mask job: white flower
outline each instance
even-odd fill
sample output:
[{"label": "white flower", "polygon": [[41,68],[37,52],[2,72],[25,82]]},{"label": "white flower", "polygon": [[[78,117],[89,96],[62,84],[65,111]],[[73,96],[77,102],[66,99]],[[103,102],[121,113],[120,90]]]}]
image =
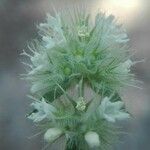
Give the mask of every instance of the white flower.
[{"label": "white flower", "polygon": [[84,137],[85,137],[85,140],[89,146],[89,147],[93,148],[101,146],[100,145],[100,141],[99,136],[96,132],[90,131],[86,133]]},{"label": "white flower", "polygon": [[39,122],[45,119],[49,119],[51,120],[54,116],[54,114],[52,113],[56,112],[56,108],[50,104],[46,103],[43,97],[42,101],[38,101],[31,104],[31,106],[32,106],[34,107],[36,111],[34,112],[29,116],[27,117],[30,119],[34,121],[35,122]]},{"label": "white flower", "polygon": [[55,46],[55,43],[52,38],[47,36],[43,36],[42,39],[44,41],[45,45],[46,48],[49,49],[50,49]]},{"label": "white flower", "polygon": [[42,39],[46,48],[49,49],[53,48],[56,44],[60,44],[60,43],[65,41],[65,36],[64,38],[62,27],[61,29],[62,25],[60,15],[56,15],[56,17],[52,17],[51,15],[47,14],[47,22],[45,23],[41,23],[39,26],[39,28],[42,34],[41,33]]},{"label": "white flower", "polygon": [[102,101],[100,106],[99,106],[98,110],[101,116],[102,117],[108,121],[113,122],[117,121],[115,120],[118,119],[116,120],[121,120],[129,118],[131,116],[126,112],[125,112],[122,110],[120,109],[123,107],[124,103],[120,101],[115,102],[111,102],[109,98],[107,97],[105,97]]},{"label": "white flower", "polygon": [[63,132],[61,132],[63,131],[57,128],[51,128],[49,129],[48,129],[44,135],[44,137],[45,141],[50,142],[52,142],[61,136]]},{"label": "white flower", "polygon": [[133,64],[133,62],[129,59],[127,60],[123,63],[121,63],[116,69],[115,67],[115,71],[117,71],[119,73],[124,74],[128,74],[130,72],[130,68]]}]

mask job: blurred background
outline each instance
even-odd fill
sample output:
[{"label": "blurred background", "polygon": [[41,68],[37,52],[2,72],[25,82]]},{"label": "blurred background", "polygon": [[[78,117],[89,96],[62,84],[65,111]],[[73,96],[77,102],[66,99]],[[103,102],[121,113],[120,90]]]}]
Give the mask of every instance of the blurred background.
[{"label": "blurred background", "polygon": [[[29,85],[25,82],[21,80],[19,74],[24,73],[25,72],[24,67],[21,63],[22,58],[19,54],[23,51],[22,50],[27,48],[27,42],[37,37],[37,33],[36,24],[45,21],[45,14],[48,12],[53,13],[52,8],[55,7],[56,9],[69,7],[71,5],[86,5],[93,14],[99,9],[100,10],[109,14],[114,14],[118,20],[118,22],[123,24],[126,29],[131,40],[130,45],[133,51],[135,60],[145,60],[145,62],[139,63],[133,68],[133,72],[136,74],[137,78],[143,82],[141,89],[130,87],[126,89],[122,92],[122,96],[126,103],[128,111],[134,116],[134,120],[122,123],[125,130],[126,130],[133,134],[132,136],[128,135],[121,137],[123,142],[114,145],[114,150],[150,150],[150,102],[150,25],[150,0],[29,0],[0,0],[0,150],[41,150],[46,147],[41,135],[29,138],[39,132],[38,128],[35,127],[32,122],[26,119],[25,116],[29,109],[29,105],[31,102],[26,95],[29,94]],[[59,148],[51,147],[46,149],[61,149],[62,146],[58,145]]]}]

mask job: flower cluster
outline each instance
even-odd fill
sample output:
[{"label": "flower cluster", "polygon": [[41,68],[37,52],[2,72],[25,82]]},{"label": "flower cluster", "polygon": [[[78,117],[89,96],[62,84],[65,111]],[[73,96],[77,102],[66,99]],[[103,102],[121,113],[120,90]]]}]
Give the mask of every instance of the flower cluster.
[{"label": "flower cluster", "polygon": [[[133,84],[134,82],[133,74],[129,71],[133,63],[129,57],[128,38],[126,33],[122,26],[117,24],[115,19],[112,15],[108,16],[102,13],[98,13],[95,18],[95,22],[92,22],[90,15],[82,12],[75,12],[71,14],[63,12],[53,17],[47,14],[47,19],[45,23],[42,23],[38,26],[40,38],[29,44],[30,54],[24,51],[22,54],[27,56],[30,58],[31,64],[24,63],[31,68],[25,76],[26,79],[31,82],[31,92],[35,99],[37,100],[30,105],[34,107],[34,111],[27,117],[37,123],[45,122],[47,129],[44,138],[47,142],[51,143],[58,139],[61,135],[66,137],[66,150],[73,150],[95,148],[107,149],[117,134],[114,125],[115,121],[129,118],[129,114],[124,110],[124,104],[119,96],[119,92],[122,87]],[[86,87],[93,91],[93,95],[88,100],[85,95],[85,91]],[[71,95],[68,91],[73,87],[75,91],[76,96]]]}]

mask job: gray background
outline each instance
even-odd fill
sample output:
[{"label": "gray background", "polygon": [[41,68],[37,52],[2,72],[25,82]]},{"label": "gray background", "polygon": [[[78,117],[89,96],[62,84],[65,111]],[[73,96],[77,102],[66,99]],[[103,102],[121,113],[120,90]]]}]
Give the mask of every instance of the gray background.
[{"label": "gray background", "polygon": [[[80,6],[81,0],[0,0],[0,150],[41,150],[46,145],[43,140],[41,135],[31,139],[27,139],[31,136],[39,132],[38,128],[33,125],[30,121],[25,118],[26,113],[29,111],[29,104],[32,102],[26,96],[29,92],[29,85],[20,79],[20,74],[25,72],[23,65],[19,61],[24,59],[19,55],[26,47],[26,43],[37,36],[37,31],[35,25],[45,20],[45,12],[52,12],[52,6],[55,6],[56,9],[68,7],[76,4]],[[95,11],[98,7],[102,8],[105,4],[105,11],[114,12],[117,18],[121,20],[125,27],[131,40],[130,45],[134,52],[136,52],[134,58],[137,60],[145,59],[145,63],[140,63],[133,67],[133,71],[139,80],[143,81],[142,90],[130,87],[124,90],[122,96],[126,103],[128,111],[134,115],[134,121],[122,123],[125,129],[130,132],[133,132],[133,136],[125,135],[127,136],[121,137],[124,143],[116,144],[114,150],[150,150],[150,127],[149,99],[150,97],[150,25],[150,0],[138,0],[141,2],[134,12],[134,7],[123,6],[114,4],[109,0],[105,0],[103,4],[97,0],[85,0],[81,3],[88,7],[90,11]],[[62,145],[58,144],[59,150]],[[55,149],[53,146],[51,149]]]}]

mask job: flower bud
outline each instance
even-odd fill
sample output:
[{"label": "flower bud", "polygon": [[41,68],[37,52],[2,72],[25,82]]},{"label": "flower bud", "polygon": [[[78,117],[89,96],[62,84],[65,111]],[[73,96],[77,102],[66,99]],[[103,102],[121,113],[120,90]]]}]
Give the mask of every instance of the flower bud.
[{"label": "flower bud", "polygon": [[86,107],[86,103],[83,98],[84,97],[79,97],[78,101],[77,102],[76,109],[80,111],[84,111]]},{"label": "flower bud", "polygon": [[85,140],[91,149],[92,148],[99,147],[100,145],[99,135],[95,132],[91,131],[90,131],[86,133],[85,136]]},{"label": "flower bud", "polygon": [[51,143],[52,142],[61,136],[62,132],[63,131],[57,128],[51,128],[49,129],[48,129],[44,135],[45,142],[46,141]]},{"label": "flower bud", "polygon": [[78,28],[78,36],[81,37],[89,37],[90,33],[89,35],[88,27],[84,25],[79,27]]}]

